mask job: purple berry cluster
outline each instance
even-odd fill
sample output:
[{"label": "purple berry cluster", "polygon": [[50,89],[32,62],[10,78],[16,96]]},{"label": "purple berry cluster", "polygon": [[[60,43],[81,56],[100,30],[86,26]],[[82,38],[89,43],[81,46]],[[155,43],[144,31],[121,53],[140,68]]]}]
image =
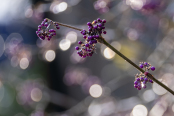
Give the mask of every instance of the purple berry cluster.
[{"label": "purple berry cluster", "polygon": [[154,83],[152,82],[154,81],[149,78],[148,78],[147,74],[148,76],[148,71],[150,70],[154,71],[155,69],[155,67],[153,66],[150,65],[152,64],[145,62],[140,62],[139,67],[143,69],[143,67],[145,71],[143,75],[143,73],[137,74],[135,76],[134,87],[138,89],[138,90],[142,90],[140,89],[143,88],[145,89],[146,88],[146,84],[147,82]]},{"label": "purple berry cluster", "polygon": [[56,35],[56,31],[54,29],[50,29],[48,28],[52,25],[57,29],[59,29],[60,28],[58,24],[59,23],[54,22],[51,20],[46,18],[46,19],[43,20],[41,24],[41,25],[38,26],[38,30],[36,32],[37,36],[42,40],[45,40],[45,37],[48,41],[49,40],[54,36]]},{"label": "purple berry cluster", "polygon": [[99,17],[98,19],[93,21],[92,23],[90,22],[87,23],[88,27],[88,31],[84,30],[81,31],[81,35],[82,33],[83,37],[85,40],[84,42],[80,41],[77,43],[80,44],[80,47],[76,46],[75,49],[78,50],[77,53],[80,56],[84,58],[88,56],[92,56],[95,51],[95,46],[97,42],[97,41],[100,37],[102,33],[105,34],[108,32],[104,31],[105,27],[104,25],[106,22],[106,20],[105,19],[101,20]]}]

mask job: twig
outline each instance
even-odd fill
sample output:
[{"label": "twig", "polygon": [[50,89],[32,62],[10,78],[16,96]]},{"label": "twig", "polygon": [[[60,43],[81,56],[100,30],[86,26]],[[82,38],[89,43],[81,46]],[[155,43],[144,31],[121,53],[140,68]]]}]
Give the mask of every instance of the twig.
[{"label": "twig", "polygon": [[[122,58],[133,66],[141,72],[143,73],[146,72],[142,69],[128,58],[122,54],[122,53],[117,50],[111,45],[107,42],[105,40],[103,37],[100,37],[98,40],[99,42],[105,45],[112,50]],[[159,81],[155,78],[153,78],[155,77],[151,74],[149,72],[147,76],[155,82],[164,88],[169,92],[174,95],[174,91],[173,91],[168,87],[161,82]],[[69,25],[57,22],[55,23],[57,23],[62,26],[63,26],[74,29],[80,31],[81,31],[83,30]]]}]

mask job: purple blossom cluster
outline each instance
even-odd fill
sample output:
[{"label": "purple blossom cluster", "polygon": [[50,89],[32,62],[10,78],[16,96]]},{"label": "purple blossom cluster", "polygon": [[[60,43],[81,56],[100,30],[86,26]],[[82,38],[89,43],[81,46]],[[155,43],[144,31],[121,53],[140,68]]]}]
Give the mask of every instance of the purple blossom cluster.
[{"label": "purple blossom cluster", "polygon": [[59,29],[60,28],[58,24],[58,23],[52,21],[52,20],[46,18],[42,21],[41,25],[38,26],[38,30],[36,32],[37,36],[42,40],[45,40],[45,37],[48,41],[49,40],[54,36],[56,35],[56,31],[54,29],[50,29],[48,28],[52,25],[57,29]]},{"label": "purple blossom cluster", "polygon": [[135,76],[134,87],[138,89],[138,90],[142,90],[140,89],[143,88],[145,89],[146,88],[146,84],[147,82],[154,83],[152,82],[154,81],[149,78],[148,78],[147,74],[148,76],[148,71],[150,70],[154,71],[155,69],[155,67],[153,66],[150,65],[152,64],[145,62],[140,62],[139,67],[143,69],[143,67],[145,71],[143,75],[143,73],[137,74]]},{"label": "purple blossom cluster", "polygon": [[77,54],[80,56],[84,58],[88,56],[92,56],[95,51],[95,46],[102,33],[105,34],[108,32],[104,31],[105,27],[104,25],[106,22],[106,20],[105,19],[101,20],[99,17],[98,19],[93,21],[92,23],[90,22],[87,23],[88,27],[88,31],[84,30],[81,31],[81,35],[82,33],[83,37],[85,40],[84,42],[80,41],[77,43],[81,45],[79,46],[81,47],[77,46],[75,48],[77,51],[78,49]]}]

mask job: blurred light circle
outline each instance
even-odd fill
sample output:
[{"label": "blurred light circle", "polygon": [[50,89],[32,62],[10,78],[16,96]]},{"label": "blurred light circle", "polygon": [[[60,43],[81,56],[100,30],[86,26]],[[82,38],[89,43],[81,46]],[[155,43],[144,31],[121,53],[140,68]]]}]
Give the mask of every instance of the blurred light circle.
[{"label": "blurred light circle", "polygon": [[25,17],[29,18],[32,17],[33,14],[33,10],[30,8],[28,8],[25,12]]},{"label": "blurred light circle", "polygon": [[20,61],[20,65],[21,69],[26,69],[29,65],[29,60],[26,58],[22,58]]},{"label": "blurred light circle", "polygon": [[105,58],[110,59],[112,59],[115,55],[115,54],[111,49],[107,47],[108,48],[105,48],[103,53]]},{"label": "blurred light circle", "polygon": [[143,99],[148,102],[150,102],[154,100],[155,98],[155,92],[154,94],[153,90],[149,89],[151,90],[146,90],[143,94]]},{"label": "blurred light circle", "polygon": [[51,50],[47,50],[49,51],[46,51],[45,55],[45,59],[49,62],[51,62],[55,59],[56,55],[55,51]]},{"label": "blurred light circle", "polygon": [[88,111],[91,116],[99,116],[102,110],[100,105],[96,104],[92,104],[88,107]]},{"label": "blurred light circle", "polygon": [[138,38],[138,34],[136,30],[134,29],[129,29],[127,33],[128,38],[133,41],[137,40]]},{"label": "blurred light circle", "polygon": [[155,104],[152,108],[149,113],[149,116],[166,116],[168,115],[163,115],[167,108],[169,104],[170,103],[168,103],[164,100],[161,99],[161,100],[156,103]]},{"label": "blurred light circle", "polygon": [[133,109],[132,113],[133,115],[134,116],[147,116],[148,112],[147,108],[143,105],[136,105]]},{"label": "blurred light circle", "polygon": [[102,94],[102,87],[100,85],[96,84],[95,84],[91,86],[89,90],[90,95],[95,98],[97,98],[101,96]]},{"label": "blurred light circle", "polygon": [[55,51],[51,50],[47,50],[49,51],[46,51],[45,55],[45,59],[49,62],[52,62],[55,58],[56,56]]},{"label": "blurred light circle", "polygon": [[136,10],[140,10],[143,6],[143,1],[141,0],[128,0],[130,1],[130,5],[132,9]]},{"label": "blurred light circle", "polygon": [[75,43],[77,40],[77,33],[73,31],[72,31],[68,32],[68,34],[66,35],[66,39],[70,41],[71,43]]},{"label": "blurred light circle", "polygon": [[106,1],[102,1],[98,3],[98,4],[100,8],[105,8],[107,5]]},{"label": "blurred light circle", "polygon": [[31,99],[36,102],[39,102],[41,100],[42,96],[42,91],[40,89],[36,88],[34,88],[33,90],[32,88],[31,95]]},{"label": "blurred light circle", "polygon": [[71,44],[70,40],[64,39],[62,39],[59,44],[60,49],[64,51],[68,50],[70,48]]},{"label": "blurred light circle", "polygon": [[[166,90],[162,87],[156,83],[154,83],[152,89],[153,87],[153,91],[158,95],[163,95],[168,91]],[[166,86],[168,85],[164,82],[161,83],[165,84]],[[160,78],[159,82],[161,80]]]},{"label": "blurred light circle", "polygon": [[55,6],[55,8],[57,11],[58,12],[62,12],[66,10],[68,6],[66,2],[61,2],[61,3]]}]

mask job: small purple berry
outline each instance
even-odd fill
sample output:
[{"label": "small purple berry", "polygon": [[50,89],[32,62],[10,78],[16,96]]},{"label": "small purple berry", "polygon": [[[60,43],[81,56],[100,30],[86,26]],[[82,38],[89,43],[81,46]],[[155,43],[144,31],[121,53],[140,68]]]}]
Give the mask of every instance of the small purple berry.
[{"label": "small purple berry", "polygon": [[92,29],[93,28],[92,24],[91,26],[88,26],[88,29]]},{"label": "small purple berry", "polygon": [[45,23],[46,28],[48,25],[48,23]]},{"label": "small purple berry", "polygon": [[88,31],[92,31],[91,27],[90,29],[89,27]]},{"label": "small purple berry", "polygon": [[86,58],[86,55],[83,55],[85,56],[81,56],[84,58]]},{"label": "small purple berry", "polygon": [[47,22],[49,20],[45,19],[44,18],[44,22]]},{"label": "small purple berry", "polygon": [[80,54],[78,55],[82,57],[82,54]]},{"label": "small purple berry", "polygon": [[93,43],[97,43],[97,40],[93,40]]},{"label": "small purple berry", "polygon": [[80,51],[77,51],[77,54],[80,54]]},{"label": "small purple berry", "polygon": [[77,50],[79,50],[79,47],[77,46],[74,48]]},{"label": "small purple berry", "polygon": [[144,82],[145,80],[147,83],[148,79],[149,78],[144,78]]},{"label": "small purple berry", "polygon": [[144,71],[144,75],[147,76],[148,74],[147,70],[145,73]]},{"label": "small purple berry", "polygon": [[94,26],[94,30],[95,29],[99,28],[96,26],[98,25]]},{"label": "small purple berry", "polygon": [[102,27],[102,24],[100,23],[97,25],[100,27]]},{"label": "small purple berry", "polygon": [[42,28],[41,24],[40,26],[39,24],[38,28]]},{"label": "small purple berry", "polygon": [[136,81],[134,81],[134,84],[137,85],[139,83]]},{"label": "small purple berry", "polygon": [[91,40],[92,38],[92,36],[88,36],[88,39]]},{"label": "small purple berry", "polygon": [[99,18],[96,20],[99,22],[101,22],[101,19]]},{"label": "small purple berry", "polygon": [[140,78],[142,82],[144,79],[143,77]]},{"label": "small purple berry", "polygon": [[106,20],[104,19],[101,21],[104,23],[106,23]]},{"label": "small purple berry", "polygon": [[136,85],[133,86],[136,88],[138,88],[138,86]]},{"label": "small purple berry", "polygon": [[82,42],[80,41],[78,41],[78,44],[82,44]]},{"label": "small purple berry", "polygon": [[38,31],[41,31],[41,28],[38,28]]},{"label": "small purple berry", "polygon": [[45,37],[44,36],[40,36],[40,39],[45,40]]},{"label": "small purple berry", "polygon": [[84,45],[87,47],[89,47],[89,44]]},{"label": "small purple berry", "polygon": [[104,31],[103,30],[103,34],[106,34],[108,32]]},{"label": "small purple berry", "polygon": [[91,37],[96,38],[96,36],[94,35]]},{"label": "small purple berry", "polygon": [[137,86],[140,87],[141,87],[141,83],[138,83]]},{"label": "small purple berry", "polygon": [[41,25],[44,26],[44,22],[42,22]]},{"label": "small purple berry", "polygon": [[91,26],[91,22],[88,22],[87,25],[90,26]]},{"label": "small purple berry", "polygon": [[61,28],[57,26],[56,28],[59,29]]},{"label": "small purple berry", "polygon": [[143,68],[143,64],[140,64],[139,67],[142,68]]},{"label": "small purple berry", "polygon": [[149,64],[146,62],[144,62],[144,65],[147,66]]},{"label": "small purple berry", "polygon": [[89,41],[89,44],[92,45],[94,43],[91,41]]},{"label": "small purple berry", "polygon": [[99,35],[96,35],[96,38],[99,38]]},{"label": "small purple berry", "polygon": [[49,32],[54,32],[54,30],[52,29],[50,29]]},{"label": "small purple berry", "polygon": [[140,78],[135,79],[138,81],[140,81]]},{"label": "small purple berry", "polygon": [[86,35],[86,31],[85,33],[83,30],[82,35]]},{"label": "small purple berry", "polygon": [[52,38],[52,37],[51,33],[48,37],[48,38]]},{"label": "small purple berry", "polygon": [[36,31],[36,34],[40,33],[38,32],[40,31]]},{"label": "small purple berry", "polygon": [[88,37],[85,35],[82,37],[85,39]]},{"label": "small purple berry", "polygon": [[136,88],[139,90],[141,90],[141,87]]},{"label": "small purple berry", "polygon": [[146,81],[143,81],[143,84],[146,84]]},{"label": "small purple berry", "polygon": [[150,79],[149,82],[152,83],[153,83],[153,80]]},{"label": "small purple berry", "polygon": [[151,70],[154,71],[155,69],[154,65],[153,67],[152,65]]}]

